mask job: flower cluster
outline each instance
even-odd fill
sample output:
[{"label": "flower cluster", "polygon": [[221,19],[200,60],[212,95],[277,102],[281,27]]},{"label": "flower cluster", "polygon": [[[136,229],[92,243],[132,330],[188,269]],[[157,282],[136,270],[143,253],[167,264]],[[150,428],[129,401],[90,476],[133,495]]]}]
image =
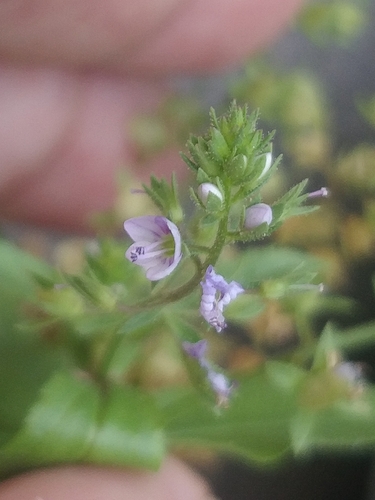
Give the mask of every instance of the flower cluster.
[{"label": "flower cluster", "polygon": [[[236,281],[227,282],[224,277],[214,271],[214,267],[225,245],[230,242],[249,242],[269,236],[287,217],[311,212],[315,207],[303,204],[309,199],[325,197],[329,194],[327,188],[322,188],[309,194],[305,192],[307,179],[293,187],[282,197],[271,205],[262,202],[261,187],[276,169],[281,157],[274,159],[272,153],[271,134],[266,136],[256,127],[257,113],[248,114],[246,108],[242,108],[233,103],[227,114],[220,118],[211,110],[211,126],[206,135],[199,137],[191,136],[187,146],[191,157],[181,156],[196,176],[196,186],[190,189],[191,197],[199,212],[189,225],[179,201],[176,178],[172,176],[171,183],[152,177],[149,186],[143,186],[143,190],[153,201],[162,215],[156,216],[150,215],[128,219],[124,224],[125,230],[133,241],[125,255],[129,261],[143,268],[148,280],[157,281],[169,276],[175,270],[182,259],[182,247],[186,258],[195,266],[195,272],[187,279],[183,271],[174,280],[178,285],[170,290],[165,286],[158,295],[157,288],[148,301],[141,301],[141,307],[150,308],[175,302],[189,295],[200,285],[202,291],[199,310],[202,317],[220,334],[226,327],[224,308],[246,290]],[[226,402],[232,389],[232,385],[223,374],[216,372],[206,358],[207,342],[203,340],[195,344],[184,343],[184,349],[206,372],[208,381],[220,400]],[[184,229],[183,239],[179,232]],[[296,283],[297,290],[303,286]]]}]

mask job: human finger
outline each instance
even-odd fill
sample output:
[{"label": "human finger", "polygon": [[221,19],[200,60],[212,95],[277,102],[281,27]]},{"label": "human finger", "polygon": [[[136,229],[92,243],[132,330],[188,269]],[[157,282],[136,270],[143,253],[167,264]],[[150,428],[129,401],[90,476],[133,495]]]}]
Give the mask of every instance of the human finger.
[{"label": "human finger", "polygon": [[114,468],[102,468],[90,466],[65,467],[41,470],[16,477],[0,484],[0,500],[93,500],[156,500],[215,500],[206,484],[200,477],[178,461],[173,459],[168,459],[159,472],[155,473],[136,471],[132,472]]},{"label": "human finger", "polygon": [[[133,117],[157,105],[163,97],[165,92],[162,85],[97,73],[83,74],[73,74],[62,70],[40,69],[3,68],[0,75],[0,212],[3,219],[62,229],[83,231],[87,226],[91,213],[111,208],[115,193],[115,173],[120,169],[134,164],[136,153],[129,137],[129,128]],[[150,166],[153,171],[172,171],[179,159],[176,151],[174,156],[159,158],[157,163]],[[143,172],[136,172],[141,179]]]},{"label": "human finger", "polygon": [[51,64],[72,68],[101,69],[128,73],[157,74],[165,76],[167,72],[211,71],[235,63],[263,47],[279,34],[301,4],[301,0],[207,0],[108,0],[104,1],[70,0],[39,0],[29,3],[22,0],[3,0],[0,4],[0,58],[13,62]]}]

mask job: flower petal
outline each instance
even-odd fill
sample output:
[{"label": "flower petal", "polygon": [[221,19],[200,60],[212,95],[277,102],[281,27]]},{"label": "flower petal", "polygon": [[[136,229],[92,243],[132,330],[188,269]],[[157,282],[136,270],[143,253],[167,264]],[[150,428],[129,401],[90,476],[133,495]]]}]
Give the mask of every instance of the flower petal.
[{"label": "flower petal", "polygon": [[162,229],[158,219],[163,219],[162,217],[150,216],[142,216],[128,219],[124,223],[124,229],[135,242],[141,241],[154,242],[159,241],[165,234]]},{"label": "flower petal", "polygon": [[174,239],[175,247],[174,256],[174,260],[178,259],[177,260],[177,264],[179,262],[182,256],[181,247],[181,236],[179,231],[176,225],[172,222],[167,219],[165,219],[167,225]]},{"label": "flower petal", "polygon": [[[125,255],[128,260],[144,268],[146,272],[146,277],[152,281],[155,281],[163,278],[171,273],[179,263],[182,257],[181,246],[181,238],[180,233],[176,225],[164,217],[160,216],[145,216],[128,219],[124,223],[124,227],[130,237],[134,240],[134,244],[130,246]],[[165,247],[164,248],[165,241],[169,239],[172,234],[174,246],[173,256],[169,256]]]},{"label": "flower petal", "polygon": [[222,276],[217,274],[211,265],[206,269],[205,278],[201,283],[202,289],[202,295],[200,305],[200,313],[209,324],[215,328],[218,333],[219,333],[227,326],[223,314],[224,307],[237,297],[237,295],[244,292],[243,287],[238,283],[234,281],[228,284]]},{"label": "flower petal", "polygon": [[194,343],[188,342],[187,341],[183,342],[182,346],[184,350],[188,355],[201,361],[203,360],[207,351],[208,345],[208,341],[204,339]]},{"label": "flower petal", "polygon": [[179,258],[175,259],[171,257],[170,258],[160,259],[157,264],[153,267],[149,268],[146,273],[146,276],[149,280],[154,281],[160,280],[170,274],[177,266],[181,259],[182,255],[180,254]]}]

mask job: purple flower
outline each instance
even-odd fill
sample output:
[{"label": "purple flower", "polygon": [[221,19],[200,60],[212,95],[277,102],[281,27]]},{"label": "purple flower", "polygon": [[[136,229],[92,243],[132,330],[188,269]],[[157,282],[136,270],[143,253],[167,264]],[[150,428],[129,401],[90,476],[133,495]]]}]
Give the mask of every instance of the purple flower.
[{"label": "purple flower", "polygon": [[206,271],[204,281],[201,282],[202,290],[202,294],[200,306],[200,311],[202,315],[211,326],[215,327],[216,330],[219,334],[226,326],[225,319],[223,315],[223,308],[238,296],[237,295],[244,292],[244,290],[241,285],[234,281],[228,284],[223,277],[214,271],[213,266],[209,266]]},{"label": "purple flower", "polygon": [[210,368],[207,373],[207,378],[213,390],[217,396],[217,406],[228,406],[228,401],[233,390],[236,385],[228,379],[223,373],[216,372]]},{"label": "purple flower", "polygon": [[364,371],[361,363],[349,362],[339,362],[333,369],[337,376],[351,384],[355,384],[363,381],[363,375]]},{"label": "purple flower", "polygon": [[227,406],[228,401],[235,384],[228,379],[224,374],[215,371],[210,363],[205,357],[208,346],[207,340],[201,340],[195,343],[183,342],[182,346],[184,350],[189,356],[198,360],[199,364],[206,372],[207,376],[207,380],[212,389],[215,393],[217,397],[217,402],[218,406]]},{"label": "purple flower", "polygon": [[197,193],[198,191],[198,196],[201,201],[205,206],[207,203],[209,194],[210,194],[218,198],[220,204],[223,200],[223,196],[221,192],[218,188],[218,187],[211,183],[202,183],[198,188]]},{"label": "purple flower", "polygon": [[264,203],[260,203],[252,206],[246,209],[244,225],[246,229],[253,229],[259,226],[264,223],[270,224],[272,221],[272,210],[270,206]]},{"label": "purple flower", "polygon": [[310,192],[307,197],[311,199],[314,198],[328,197],[330,194],[330,192],[327,187],[323,187],[318,190],[313,192]]},{"label": "purple flower", "polygon": [[181,249],[181,237],[178,229],[176,225],[164,217],[160,216],[142,216],[129,219],[124,223],[124,228],[134,242],[128,249],[125,255],[127,259],[145,269],[147,278],[152,281],[160,280],[171,273],[176,267],[180,261],[182,256]]},{"label": "purple flower", "polygon": [[205,353],[206,355],[208,345],[207,340],[201,340],[195,343],[186,342],[188,341],[183,342],[182,346],[185,352],[191,357],[197,359],[200,365],[204,367],[205,367],[207,363],[205,357]]}]

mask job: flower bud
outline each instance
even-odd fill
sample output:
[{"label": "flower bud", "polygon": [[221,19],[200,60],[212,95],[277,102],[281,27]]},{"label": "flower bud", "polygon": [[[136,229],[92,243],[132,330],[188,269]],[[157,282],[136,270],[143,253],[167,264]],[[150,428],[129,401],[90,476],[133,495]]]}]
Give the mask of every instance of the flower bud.
[{"label": "flower bud", "polygon": [[259,177],[260,178],[261,178],[267,173],[270,168],[272,164],[272,153],[269,152],[264,154],[265,159],[264,162],[264,167]]},{"label": "flower bud", "polygon": [[214,184],[210,183],[202,183],[198,188],[197,193],[198,191],[198,196],[202,203],[206,206],[208,202],[209,198],[209,194],[213,195],[215,201],[218,206],[218,209],[221,205],[222,200],[223,202],[223,196],[219,189]]},{"label": "flower bud", "polygon": [[325,187],[323,187],[318,190],[313,192],[310,192],[307,197],[311,199],[312,198],[316,198],[327,197],[330,195],[330,191]]},{"label": "flower bud", "polygon": [[260,203],[252,206],[246,209],[244,225],[246,229],[253,229],[259,226],[264,223],[270,224],[272,220],[272,210],[270,206],[264,203]]}]

